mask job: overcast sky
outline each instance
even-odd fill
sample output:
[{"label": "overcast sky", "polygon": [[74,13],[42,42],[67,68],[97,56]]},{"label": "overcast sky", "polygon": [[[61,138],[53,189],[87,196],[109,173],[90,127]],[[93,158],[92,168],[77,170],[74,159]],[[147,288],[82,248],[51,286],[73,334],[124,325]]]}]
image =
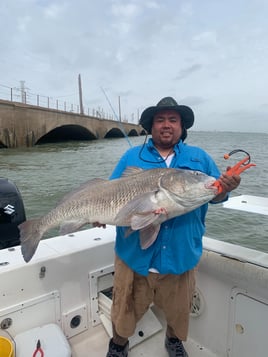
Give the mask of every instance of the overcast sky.
[{"label": "overcast sky", "polygon": [[0,0],[0,94],[9,87],[19,87],[22,79],[30,95],[40,94],[79,105],[78,74],[81,73],[84,107],[101,108],[112,113],[106,94],[114,111],[118,113],[118,98],[120,98],[122,116],[137,123],[137,116],[147,107],[156,104],[162,97],[173,96],[179,103],[191,106],[195,113],[195,121],[194,130],[218,130],[268,132],[268,0],[161,0],[53,0]]}]

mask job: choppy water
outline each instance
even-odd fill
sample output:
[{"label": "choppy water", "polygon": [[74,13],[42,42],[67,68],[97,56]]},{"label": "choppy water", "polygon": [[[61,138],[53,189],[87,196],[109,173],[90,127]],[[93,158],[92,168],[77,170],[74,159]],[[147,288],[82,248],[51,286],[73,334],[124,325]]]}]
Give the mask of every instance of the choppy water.
[{"label": "choppy water", "polygon": [[[73,142],[54,144],[47,144],[25,149],[0,149],[0,176],[8,178],[16,184],[23,196],[27,219],[42,215],[49,211],[63,195],[81,183],[94,177],[108,178],[120,156],[129,148],[128,140],[124,139],[111,139],[83,142]],[[243,157],[239,154],[233,156],[227,163],[223,158],[223,154],[237,148],[243,149],[251,153],[252,161],[258,165],[241,174],[242,181],[238,189],[232,194],[250,194],[268,197],[268,134],[254,133],[212,132],[200,132],[190,131],[188,134],[187,143],[204,148],[214,159],[222,171],[228,165],[232,165]],[[268,252],[268,217],[231,210],[224,209],[217,205],[210,205],[207,221],[207,236]],[[129,138],[133,146],[144,142],[144,137]]]}]

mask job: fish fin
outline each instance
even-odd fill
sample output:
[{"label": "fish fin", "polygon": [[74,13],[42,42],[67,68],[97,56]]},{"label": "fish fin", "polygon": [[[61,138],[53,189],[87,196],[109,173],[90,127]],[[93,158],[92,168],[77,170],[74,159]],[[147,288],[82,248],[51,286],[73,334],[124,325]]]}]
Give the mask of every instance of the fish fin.
[{"label": "fish fin", "polygon": [[[142,249],[146,249],[150,247],[154,242],[156,239],[160,229],[160,225],[154,225],[152,224],[140,230],[140,245]],[[130,234],[134,232],[134,230],[130,228],[132,227],[127,227],[125,231],[124,237],[127,238]]]},{"label": "fish fin", "polygon": [[87,191],[92,189],[93,186],[98,184],[101,183],[109,181],[101,178],[95,178],[82,183],[81,185],[65,195],[63,197],[58,203],[57,205],[59,205],[63,203],[68,200],[72,199],[75,196],[76,201],[79,197],[83,198],[85,194],[86,196]]},{"label": "fish fin", "polygon": [[67,221],[62,223],[59,230],[61,235],[63,235],[67,234],[72,233],[78,230],[85,225],[89,223],[88,222],[84,220],[73,220],[71,221]]},{"label": "fish fin", "polygon": [[34,254],[36,250],[40,240],[43,234],[40,229],[40,219],[31,219],[33,220],[28,220],[24,222],[18,226],[20,232],[20,236],[21,250],[25,262],[29,262]]},{"label": "fish fin", "polygon": [[131,218],[131,228],[134,230],[140,230],[145,228],[149,226],[159,219],[159,215],[152,211],[146,211],[148,212],[143,212],[134,214]]},{"label": "fish fin", "polygon": [[142,249],[146,249],[150,247],[155,241],[156,240],[160,229],[160,225],[159,224],[157,225],[150,225],[140,231],[140,244]]},{"label": "fish fin", "polygon": [[133,166],[128,166],[123,172],[121,176],[121,177],[125,177],[140,173],[144,171],[142,168]]},{"label": "fish fin", "polygon": [[130,228],[132,227],[127,227],[125,230],[124,237],[126,238],[134,232],[135,231]]},{"label": "fish fin", "polygon": [[[152,199],[152,198],[155,194],[155,192],[149,192],[145,194],[137,197],[130,201],[125,205],[123,207],[117,214],[115,218],[115,224],[118,225],[131,225],[131,221],[133,216],[135,215],[140,216],[145,216],[145,218],[148,213],[152,213],[157,207],[153,204]],[[124,224],[120,223],[124,222]]]}]

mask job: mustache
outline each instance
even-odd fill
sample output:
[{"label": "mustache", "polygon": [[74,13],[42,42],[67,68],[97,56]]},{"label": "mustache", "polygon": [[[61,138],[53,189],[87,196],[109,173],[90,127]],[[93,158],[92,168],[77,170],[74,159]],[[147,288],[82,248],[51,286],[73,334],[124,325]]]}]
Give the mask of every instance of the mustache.
[{"label": "mustache", "polygon": [[173,131],[171,130],[163,130],[159,133],[163,134],[167,134],[165,133],[172,134],[173,134]]}]

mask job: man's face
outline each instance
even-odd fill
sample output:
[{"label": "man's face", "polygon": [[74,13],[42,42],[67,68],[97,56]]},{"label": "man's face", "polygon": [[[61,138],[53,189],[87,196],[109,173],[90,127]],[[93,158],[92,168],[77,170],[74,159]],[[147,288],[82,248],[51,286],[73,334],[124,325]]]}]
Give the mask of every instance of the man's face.
[{"label": "man's face", "polygon": [[164,110],[157,113],[154,117],[151,131],[153,140],[156,146],[165,148],[169,148],[174,146],[179,140],[182,134],[182,124],[180,115],[176,111],[172,110]]}]

